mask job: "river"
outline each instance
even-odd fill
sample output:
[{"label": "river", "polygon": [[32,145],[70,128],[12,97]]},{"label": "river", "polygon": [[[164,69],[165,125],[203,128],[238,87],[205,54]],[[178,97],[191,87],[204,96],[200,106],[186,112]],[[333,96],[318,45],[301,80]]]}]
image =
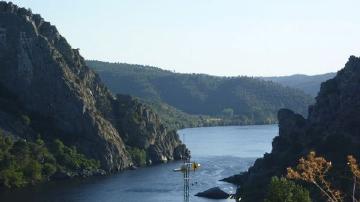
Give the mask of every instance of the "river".
[{"label": "river", "polygon": [[[183,181],[181,173],[171,171],[180,166],[182,162],[170,162],[170,163],[142,168],[132,171],[127,171],[109,176],[103,177],[93,177],[85,179],[78,179],[45,183],[37,186],[16,190],[1,191],[0,196],[0,201],[8,202],[181,202],[183,199]],[[179,135],[191,151],[192,156],[192,160],[201,164],[201,168],[197,171],[191,174],[190,202],[214,202],[214,200],[200,198],[193,195],[199,192],[215,186],[219,186],[225,191],[233,194],[237,188],[232,185],[218,180],[247,170],[254,162],[257,157],[261,157],[266,152],[270,152],[272,139],[278,134],[278,129],[277,125],[257,125],[255,126],[233,126],[217,127],[195,128],[184,129],[178,131]],[[215,200],[219,202],[230,201],[232,200]]]}]

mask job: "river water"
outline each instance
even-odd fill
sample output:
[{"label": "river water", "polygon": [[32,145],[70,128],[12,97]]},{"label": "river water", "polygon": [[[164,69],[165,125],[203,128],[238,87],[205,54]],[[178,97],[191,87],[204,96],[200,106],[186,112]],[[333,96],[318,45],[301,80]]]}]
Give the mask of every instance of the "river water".
[{"label": "river water", "polygon": [[[0,202],[80,202],[181,202],[183,199],[183,181],[181,173],[171,171],[180,166],[182,162],[170,162],[170,163],[148,167],[104,177],[93,177],[85,179],[80,179],[52,182],[46,183],[41,185],[19,190],[10,190],[0,192]],[[256,126],[237,126],[194,128],[185,129],[178,131],[180,136],[190,149],[192,156],[192,160],[201,164],[201,168],[197,171],[191,174],[190,202],[216,202],[233,201],[231,200],[211,200],[197,197],[193,195],[199,192],[215,186],[219,186],[225,191],[233,194],[237,188],[232,185],[218,180],[247,170],[254,162],[257,157],[261,157],[266,152],[270,152],[272,139],[278,134],[278,129],[277,125],[258,125]]]}]

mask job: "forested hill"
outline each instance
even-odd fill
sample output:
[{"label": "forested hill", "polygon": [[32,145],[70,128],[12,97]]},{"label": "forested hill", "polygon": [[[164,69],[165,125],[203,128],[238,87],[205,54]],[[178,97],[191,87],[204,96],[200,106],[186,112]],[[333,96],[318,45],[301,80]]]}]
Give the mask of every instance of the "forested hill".
[{"label": "forested hill", "polygon": [[182,111],[190,114],[207,115],[218,117],[231,117],[240,123],[271,123],[276,122],[276,114],[279,109],[284,107],[289,108],[301,114],[306,114],[307,110],[307,106],[313,102],[312,98],[299,90],[284,87],[276,83],[255,78],[247,77],[220,77],[201,74],[186,74],[176,73],[158,68],[154,67],[138,65],[133,65],[121,63],[111,63],[96,61],[87,61],[87,65],[92,68],[98,73],[105,84],[115,93],[130,94],[147,100],[164,102]]},{"label": "forested hill", "polygon": [[313,76],[298,74],[289,76],[271,77],[262,77],[262,79],[279,83],[284,86],[285,86],[298,89],[303,91],[308,94],[314,97],[319,93],[321,83],[327,80],[335,77],[336,73],[325,73],[327,74],[311,75]]}]

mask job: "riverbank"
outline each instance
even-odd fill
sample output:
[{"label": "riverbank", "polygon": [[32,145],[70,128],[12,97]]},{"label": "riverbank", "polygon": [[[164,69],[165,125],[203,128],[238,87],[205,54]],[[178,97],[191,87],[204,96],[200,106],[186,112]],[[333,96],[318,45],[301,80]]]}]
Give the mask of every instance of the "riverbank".
[{"label": "riverbank", "polygon": [[[80,178],[69,180],[50,182],[35,186],[17,190],[10,190],[0,193],[0,197],[1,201],[7,201],[20,202],[24,201],[31,202],[59,201],[84,202],[95,202],[99,201],[114,202],[122,201],[143,202],[145,198],[149,202],[158,202],[162,201],[173,202],[177,202],[182,200],[183,187],[183,177],[181,173],[173,172],[173,169],[180,167],[181,163],[176,161],[165,164],[155,165],[134,170],[128,170],[123,172],[101,177]],[[196,128],[186,129],[178,131],[181,138],[184,137],[189,149],[192,150],[192,160],[198,162],[202,165],[200,169],[191,174],[191,189],[190,187],[191,202],[209,202],[210,200],[193,196],[197,193],[212,187],[218,186],[223,190],[229,193],[235,193],[237,187],[228,183],[219,181],[224,178],[247,170],[254,162],[256,158],[271,150],[271,142],[273,138],[278,132],[277,125],[264,125],[262,126],[236,126],[216,127]]]}]

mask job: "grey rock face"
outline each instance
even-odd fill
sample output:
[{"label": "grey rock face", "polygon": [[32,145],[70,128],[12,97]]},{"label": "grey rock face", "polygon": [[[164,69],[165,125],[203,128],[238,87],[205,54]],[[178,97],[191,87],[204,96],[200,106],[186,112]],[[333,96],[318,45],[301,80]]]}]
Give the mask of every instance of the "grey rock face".
[{"label": "grey rock face", "polygon": [[222,190],[218,187],[213,187],[215,188],[211,188],[203,192],[197,193],[195,196],[207,198],[212,199],[226,199],[230,197],[230,194],[227,193]]},{"label": "grey rock face", "polygon": [[115,119],[110,119],[113,124],[118,130],[126,145],[143,149],[147,152],[149,160],[153,163],[159,163],[166,162],[170,160],[180,159],[184,156],[179,154],[179,152],[185,152],[182,145],[176,132],[171,130],[169,131],[161,122],[157,114],[156,114],[146,106],[135,99],[127,95],[117,95],[117,98],[113,108]]},{"label": "grey rock face", "polygon": [[[136,142],[136,146],[143,148],[156,147],[159,153],[169,159],[173,159],[173,151],[180,143],[176,134],[168,133],[154,114],[144,106],[139,105],[132,109],[125,109],[129,111],[134,110],[139,112],[138,124],[133,124],[134,128],[129,129],[127,125],[116,124],[119,118],[125,122],[131,122],[131,113],[125,114],[117,114],[116,107],[127,103],[130,108],[132,100],[125,103],[121,100],[117,100],[102,83],[97,75],[86,66],[84,60],[77,49],[73,49],[59,33],[55,27],[38,16],[23,8],[18,7],[10,3],[0,2],[0,84],[17,96],[19,101],[26,111],[39,117],[51,124],[54,131],[44,130],[48,134],[54,132],[53,136],[73,145],[88,156],[100,160],[102,167],[110,171],[115,171],[125,169],[132,163],[126,150],[124,137],[126,142],[130,141]],[[135,132],[130,131],[135,128]]]},{"label": "grey rock face", "polygon": [[299,158],[305,156],[312,150],[316,151],[318,155],[321,155],[332,162],[334,172],[343,172],[344,165],[346,165],[346,156],[351,154],[358,158],[360,157],[360,93],[360,58],[351,56],[343,69],[338,72],[335,78],[322,83],[320,92],[316,98],[316,103],[309,108],[309,115],[307,119],[289,110],[285,109],[280,110],[278,114],[279,124],[279,135],[273,141],[273,148],[271,154],[265,154],[263,158],[257,159],[254,165],[246,172],[234,177],[232,181],[240,185],[237,195],[242,195],[243,201],[258,201],[264,198],[266,187],[272,176],[281,176],[285,174],[287,167],[296,165]]}]

